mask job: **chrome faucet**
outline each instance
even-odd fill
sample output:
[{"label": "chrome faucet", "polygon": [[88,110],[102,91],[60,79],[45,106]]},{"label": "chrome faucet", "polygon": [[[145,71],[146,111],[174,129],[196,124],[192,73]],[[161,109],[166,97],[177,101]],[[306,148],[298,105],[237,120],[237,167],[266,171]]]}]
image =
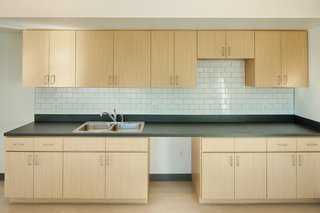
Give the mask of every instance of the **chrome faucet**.
[{"label": "chrome faucet", "polygon": [[113,113],[104,112],[100,113],[100,116],[109,116],[115,124],[117,121],[117,114],[115,109],[112,111],[115,113],[111,114]]}]

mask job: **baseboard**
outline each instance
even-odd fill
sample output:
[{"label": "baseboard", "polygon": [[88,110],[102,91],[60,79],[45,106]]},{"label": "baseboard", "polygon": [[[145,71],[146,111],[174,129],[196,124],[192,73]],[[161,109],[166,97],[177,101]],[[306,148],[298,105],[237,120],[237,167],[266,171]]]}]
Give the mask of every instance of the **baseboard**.
[{"label": "baseboard", "polygon": [[0,180],[4,180],[4,173],[0,173]]},{"label": "baseboard", "polygon": [[192,174],[150,174],[150,181],[192,181]]}]

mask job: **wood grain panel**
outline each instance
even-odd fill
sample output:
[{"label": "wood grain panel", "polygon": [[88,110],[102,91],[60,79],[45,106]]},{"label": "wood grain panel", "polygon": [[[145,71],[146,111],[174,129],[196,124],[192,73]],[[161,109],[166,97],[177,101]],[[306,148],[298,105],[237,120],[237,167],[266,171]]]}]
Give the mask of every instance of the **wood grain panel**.
[{"label": "wood grain panel", "polygon": [[122,151],[141,152],[148,152],[149,150],[149,138],[133,137],[108,137],[106,139],[106,151]]},{"label": "wood grain panel", "polygon": [[255,57],[254,50],[254,43],[255,45],[254,36],[254,31],[226,31],[226,56],[227,58],[236,59],[248,59],[253,58]]},{"label": "wood grain panel", "polygon": [[198,31],[198,58],[201,59],[222,59],[226,58],[226,32],[224,31]]}]

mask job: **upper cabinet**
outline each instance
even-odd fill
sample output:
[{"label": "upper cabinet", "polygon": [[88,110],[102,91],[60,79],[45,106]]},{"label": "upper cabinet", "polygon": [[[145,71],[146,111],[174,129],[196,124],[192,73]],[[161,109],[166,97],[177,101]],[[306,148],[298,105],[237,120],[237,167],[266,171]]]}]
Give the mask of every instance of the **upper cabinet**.
[{"label": "upper cabinet", "polygon": [[114,78],[113,73],[113,31],[77,31],[76,35],[77,39],[76,44],[76,87],[113,87]]},{"label": "upper cabinet", "polygon": [[150,87],[150,31],[115,31],[114,34],[114,87]]},{"label": "upper cabinet", "polygon": [[255,54],[254,53],[254,31],[198,31],[198,58],[201,59],[245,59],[254,58]]},{"label": "upper cabinet", "polygon": [[308,43],[306,31],[255,31],[255,59],[246,61],[246,86],[265,87],[299,87],[308,86],[308,82],[307,47]]},{"label": "upper cabinet", "polygon": [[197,65],[196,50],[197,44],[196,35],[196,31],[152,31],[151,34],[151,87],[195,87],[197,80]]},{"label": "upper cabinet", "polygon": [[47,87],[75,87],[75,31],[23,31],[23,38],[23,84],[24,86]]}]

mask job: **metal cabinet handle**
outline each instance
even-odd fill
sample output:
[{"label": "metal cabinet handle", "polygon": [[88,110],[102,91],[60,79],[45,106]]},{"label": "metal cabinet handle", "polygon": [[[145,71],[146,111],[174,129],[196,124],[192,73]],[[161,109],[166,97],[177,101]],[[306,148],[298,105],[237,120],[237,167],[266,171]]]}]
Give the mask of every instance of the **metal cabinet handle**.
[{"label": "metal cabinet handle", "polygon": [[39,156],[37,155],[35,155],[34,160],[34,165],[39,165]]},{"label": "metal cabinet handle", "polygon": [[112,86],[112,75],[109,75],[108,81],[108,85],[111,86]]},{"label": "metal cabinet handle", "polygon": [[284,75],[284,85],[287,85],[288,79],[288,75]]},{"label": "metal cabinet handle", "polygon": [[308,143],[307,146],[317,146],[319,144],[313,143]]},{"label": "metal cabinet handle", "polygon": [[278,75],[278,85],[281,85],[281,80],[282,82],[281,76],[282,75]]},{"label": "metal cabinet handle", "polygon": [[32,165],[32,155],[28,155],[28,165]]},{"label": "metal cabinet handle", "polygon": [[295,155],[293,155],[292,158],[292,165],[295,166],[296,164]]},{"label": "metal cabinet handle", "polygon": [[179,76],[176,75],[175,78],[175,85],[178,86],[179,84]]},{"label": "metal cabinet handle", "polygon": [[17,146],[24,146],[26,144],[24,143],[15,143],[12,145]]},{"label": "metal cabinet handle", "polygon": [[225,56],[225,47],[222,47],[222,56]]},{"label": "metal cabinet handle", "polygon": [[53,85],[55,83],[56,79],[55,78],[55,74],[53,75],[51,75],[50,80],[50,84]]},{"label": "metal cabinet handle", "polygon": [[49,82],[49,75],[45,75],[44,78],[44,83],[46,86]]},{"label": "metal cabinet handle", "polygon": [[288,144],[282,143],[278,143],[277,146],[288,146]]},{"label": "metal cabinet handle", "polygon": [[229,158],[230,166],[233,167],[233,156],[230,156]]},{"label": "metal cabinet handle", "polygon": [[231,47],[228,47],[228,56],[232,55],[231,54]]},{"label": "metal cabinet handle", "polygon": [[299,166],[302,166],[302,157],[303,156],[299,155]]},{"label": "metal cabinet handle", "polygon": [[54,143],[44,143],[41,145],[46,146],[54,146]]},{"label": "metal cabinet handle", "polygon": [[239,156],[236,156],[236,164],[239,168],[240,164],[240,161]]},{"label": "metal cabinet handle", "polygon": [[118,76],[115,75],[114,78],[114,85],[117,86],[118,84]]},{"label": "metal cabinet handle", "polygon": [[170,75],[169,79],[169,83],[172,87],[173,85],[173,77],[174,76]]},{"label": "metal cabinet handle", "polygon": [[108,155],[106,155],[106,165],[109,166],[110,164],[110,156]]},{"label": "metal cabinet handle", "polygon": [[99,161],[100,159],[100,165],[103,166],[104,165],[103,162],[103,155],[100,155]]}]

